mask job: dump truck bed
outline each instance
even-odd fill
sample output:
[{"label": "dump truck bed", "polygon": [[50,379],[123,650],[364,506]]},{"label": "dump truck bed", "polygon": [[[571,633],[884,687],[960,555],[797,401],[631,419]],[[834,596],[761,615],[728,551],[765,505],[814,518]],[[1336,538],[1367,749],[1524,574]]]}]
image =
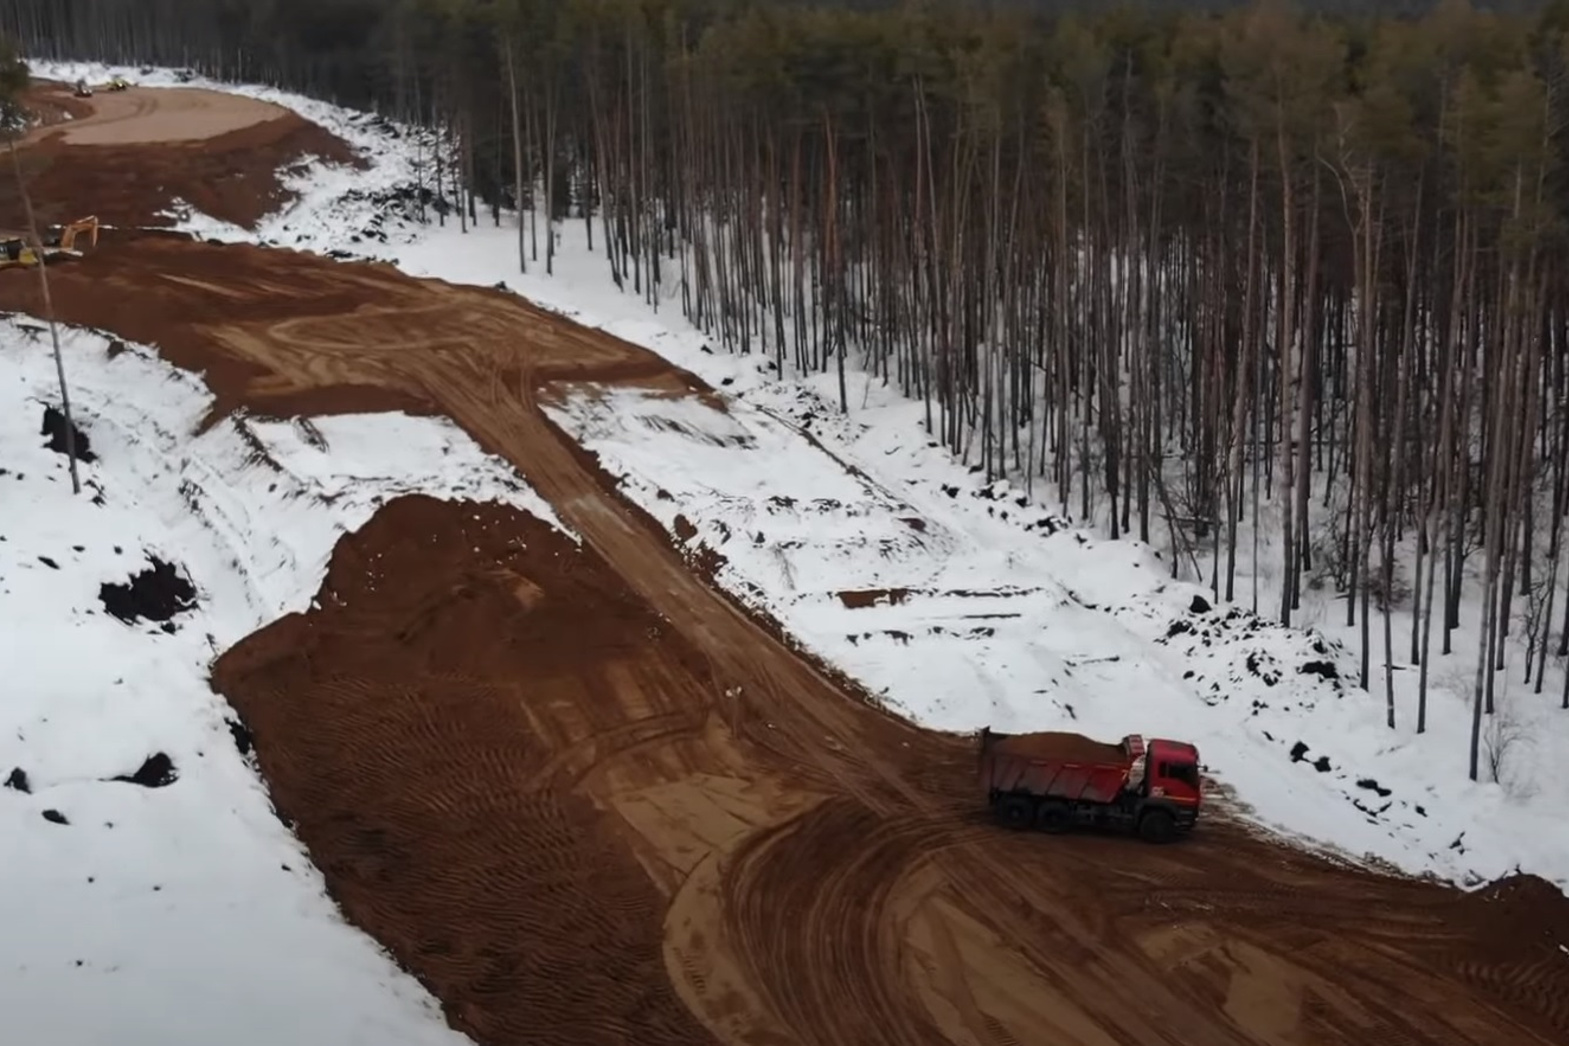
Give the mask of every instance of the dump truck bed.
[{"label": "dump truck bed", "polygon": [[990,792],[1022,792],[1038,796],[1096,803],[1108,803],[1114,800],[1127,781],[1131,763],[1126,752],[1117,746],[1103,744],[1077,734],[1061,733],[1040,733],[1024,735],[988,733],[982,744],[981,773],[983,786]]}]

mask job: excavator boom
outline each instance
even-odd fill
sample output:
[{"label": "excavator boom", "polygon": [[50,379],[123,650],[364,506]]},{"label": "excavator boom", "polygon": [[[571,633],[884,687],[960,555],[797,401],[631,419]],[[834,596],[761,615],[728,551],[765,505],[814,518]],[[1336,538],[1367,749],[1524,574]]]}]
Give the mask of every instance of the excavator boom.
[{"label": "excavator boom", "polygon": [[95,248],[98,242],[99,224],[97,216],[89,216],[67,225],[62,231],[59,245],[62,251],[75,251],[75,242],[79,234],[86,232],[89,236],[90,245]]}]

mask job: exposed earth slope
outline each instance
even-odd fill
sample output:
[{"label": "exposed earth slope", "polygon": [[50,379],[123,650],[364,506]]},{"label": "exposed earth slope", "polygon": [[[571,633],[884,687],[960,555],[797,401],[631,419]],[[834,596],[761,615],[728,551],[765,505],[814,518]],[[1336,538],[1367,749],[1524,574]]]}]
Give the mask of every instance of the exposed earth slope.
[{"label": "exposed earth slope", "polygon": [[[174,223],[170,210],[183,204],[247,229],[288,199],[278,175],[312,156],[347,163],[355,157],[342,141],[287,109],[241,96],[196,88],[162,89],[138,88],[119,93],[100,92],[88,99],[75,98],[68,86],[45,83],[34,89],[30,103],[43,122],[30,133],[20,158],[41,223],[64,223],[90,214],[115,226],[168,226]],[[21,229],[26,217],[13,177],[0,178],[0,228]]]},{"label": "exposed earth slope", "polygon": [[[1347,868],[1264,839],[1218,814],[1182,845],[1155,849],[1118,837],[1011,835],[989,824],[975,792],[973,742],[920,728],[882,710],[717,590],[542,408],[557,381],[724,401],[649,351],[532,307],[517,297],[294,252],[121,233],[51,275],[59,317],[157,347],[175,365],[204,373],[223,410],[312,415],[394,408],[446,416],[516,468],[581,544],[547,523],[502,506],[402,497],[339,543],[316,602],[237,643],[217,660],[212,680],[250,727],[267,784],[349,919],[383,943],[440,998],[453,1024],[483,1044],[554,1043],[1138,1046],[1553,1045],[1569,1034],[1569,901],[1524,876],[1478,894]],[[41,304],[33,274],[0,272],[0,306],[36,312]],[[44,179],[33,190],[60,212],[91,207]],[[110,146],[116,153],[123,173],[137,168],[140,147]]]}]

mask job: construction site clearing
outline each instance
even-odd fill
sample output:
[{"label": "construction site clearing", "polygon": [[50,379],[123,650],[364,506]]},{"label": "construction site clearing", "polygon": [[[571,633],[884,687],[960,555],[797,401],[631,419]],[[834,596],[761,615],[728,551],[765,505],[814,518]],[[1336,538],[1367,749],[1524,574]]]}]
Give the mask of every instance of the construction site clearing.
[{"label": "construction site clearing", "polygon": [[[1213,801],[1184,839],[1156,847],[1109,832],[1006,832],[987,809],[975,739],[928,731],[884,711],[721,592],[540,408],[541,392],[560,380],[655,387],[674,395],[716,395],[651,352],[495,291],[407,277],[393,268],[147,230],[176,196],[238,225],[259,220],[283,196],[276,175],[306,153],[353,159],[348,147],[300,117],[233,95],[138,87],[76,99],[68,85],[47,86],[41,101],[81,115],[37,130],[22,150],[35,207],[59,224],[91,212],[110,229],[48,279],[57,318],[157,348],[169,364],[202,374],[226,409],[284,417],[391,409],[446,416],[518,470],[584,544],[513,508],[401,496],[339,542],[312,609],[278,620],[217,657],[211,681],[244,720],[278,812],[293,825],[347,919],[379,941],[439,999],[450,1023],[482,1044],[976,1046],[1552,1046],[1569,1041],[1569,961],[1552,942],[1569,939],[1569,901],[1543,881],[1522,875],[1473,893],[1353,867],[1262,837]],[[0,272],[0,308],[41,315],[37,273]],[[1117,761],[1125,750],[1077,739],[1079,757]],[[13,186],[0,194],[0,225],[21,228]],[[228,182],[199,198],[196,181],[215,172]]]}]

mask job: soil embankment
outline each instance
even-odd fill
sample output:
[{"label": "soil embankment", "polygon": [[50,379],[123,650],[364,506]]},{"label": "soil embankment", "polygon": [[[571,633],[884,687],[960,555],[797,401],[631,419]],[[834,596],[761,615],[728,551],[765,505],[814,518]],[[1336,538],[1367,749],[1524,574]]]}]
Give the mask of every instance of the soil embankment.
[{"label": "soil embankment", "polygon": [[483,1042],[558,1044],[641,1041],[701,1043],[705,1034],[668,983],[659,949],[665,900],[618,831],[616,813],[597,807],[575,778],[591,767],[594,724],[633,734],[648,715],[676,734],[701,729],[708,686],[701,657],[674,633],[650,639],[659,619],[623,593],[613,573],[540,521],[493,505],[450,506],[420,497],[391,503],[334,555],[316,613],[286,617],[219,660],[214,680],[247,722],[280,813],[295,821],[346,914],[422,976],[461,1026]]},{"label": "soil embankment", "polygon": [[[1569,967],[1556,947],[1569,905],[1525,879],[1483,897],[1347,869],[1211,818],[1188,842],[1160,849],[1117,837],[1010,834],[991,825],[979,806],[972,742],[917,729],[861,701],[691,572],[665,536],[538,409],[539,390],[557,380],[654,384],[676,396],[696,383],[647,352],[495,292],[409,279],[386,267],[339,264],[311,255],[129,234],[50,274],[59,316],[158,346],[175,364],[204,372],[226,408],[315,413],[395,408],[444,413],[512,462],[585,543],[581,548],[536,521],[502,508],[402,498],[338,546],[316,608],[266,627],[219,659],[214,680],[249,723],[271,788],[346,911],[439,993],[453,1022],[485,1042],[873,1046],[1022,1043],[1058,1046],[1550,1046],[1569,1037]],[[0,272],[0,307],[37,310],[37,279]]]},{"label": "soil embankment", "polygon": [[[167,227],[174,223],[164,213],[179,199],[203,213],[248,229],[289,199],[279,175],[312,155],[343,163],[360,163],[350,147],[326,130],[280,107],[243,97],[195,89],[131,88],[123,92],[100,92],[90,99],[75,99],[67,86],[45,83],[32,90],[29,104],[45,117],[44,125],[28,135],[19,159],[41,224],[62,224],[90,214],[109,225]],[[23,229],[25,217],[13,176],[0,177],[0,228]]]}]

